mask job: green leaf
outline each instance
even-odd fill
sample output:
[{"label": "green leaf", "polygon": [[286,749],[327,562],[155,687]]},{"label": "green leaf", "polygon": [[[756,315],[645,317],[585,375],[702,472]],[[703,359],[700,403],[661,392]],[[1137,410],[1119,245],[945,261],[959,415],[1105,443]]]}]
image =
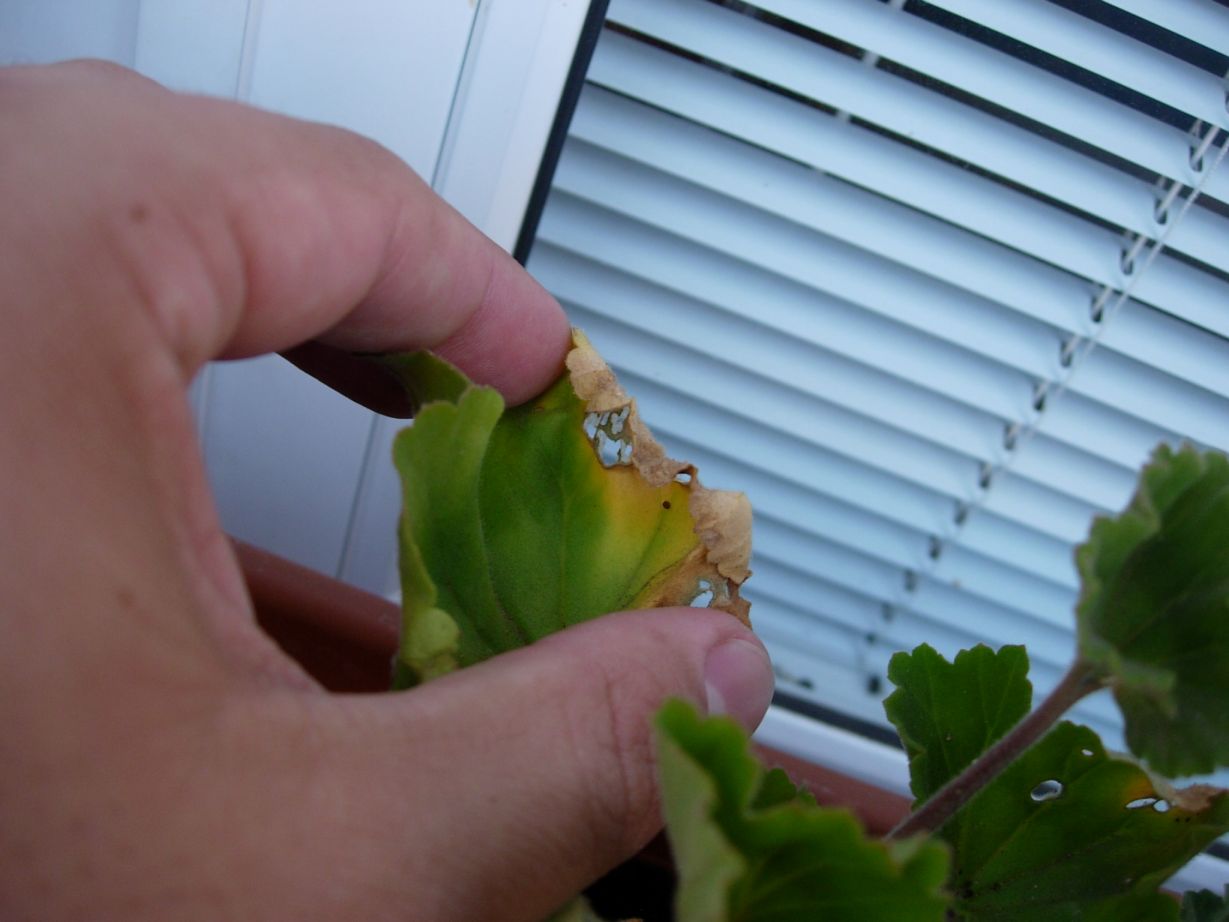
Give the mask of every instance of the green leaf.
[{"label": "green leaf", "polygon": [[1064,722],[1021,756],[968,802],[958,815],[960,822],[940,829],[939,835],[951,842],[956,856],[951,886],[958,899],[958,909],[969,921],[1054,922],[1061,920],[1176,918],[1156,891],[1160,884],[1229,827],[1229,799],[1225,791],[1201,785],[1177,791],[1152,778],[1135,762],[1107,755],[1097,735],[1087,728]]},{"label": "green leaf", "polygon": [[658,756],[667,829],[679,874],[676,917],[681,922],[811,922],[821,919],[825,922],[938,922],[943,919],[948,900],[941,890],[948,868],[945,848],[920,838],[889,844],[868,839],[854,817],[845,811],[819,807],[808,797],[789,796],[793,786],[764,771],[749,753],[745,733],[729,718],[700,719],[689,705],[677,700],[666,703],[658,717]]},{"label": "green leaf", "polygon": [[402,688],[534,641],[550,633],[610,611],[687,604],[711,591],[711,604],[747,620],[747,603],[738,596],[750,553],[750,507],[742,495],[704,489],[690,465],[668,459],[639,418],[636,407],[583,336],[577,334],[566,372],[547,392],[524,406],[506,410],[497,391],[474,385],[441,359],[421,354],[387,360],[421,408],[413,425],[395,438],[393,458],[402,478],[404,503],[399,529],[404,621],[395,684]]},{"label": "green leaf", "polygon": [[1032,690],[1028,677],[1028,658],[1022,646],[1005,646],[996,652],[984,645],[959,652],[952,664],[925,643],[910,653],[896,653],[889,663],[888,678],[898,687],[884,702],[886,716],[897,729],[909,757],[911,787],[916,805],[926,800],[971,763],[1029,712]]},{"label": "green leaf", "polygon": [[1090,906],[1077,917],[1083,922],[1179,922],[1179,905],[1169,894],[1161,892],[1151,893],[1129,893],[1120,897],[1107,899]]},{"label": "green leaf", "polygon": [[1229,761],[1229,673],[1229,543],[1229,460],[1221,455],[1185,447],[1177,451],[1162,445],[1142,473],[1139,489],[1127,509],[1118,518],[1098,518],[1076,559],[1084,584],[1077,610],[1080,657],[1111,688],[1124,716],[1126,740],[1131,751],[1170,777],[1211,771]]},{"label": "green leaf", "polygon": [[1209,890],[1189,891],[1183,895],[1181,913],[1181,922],[1229,922],[1229,887],[1227,885],[1224,896],[1219,896]]}]

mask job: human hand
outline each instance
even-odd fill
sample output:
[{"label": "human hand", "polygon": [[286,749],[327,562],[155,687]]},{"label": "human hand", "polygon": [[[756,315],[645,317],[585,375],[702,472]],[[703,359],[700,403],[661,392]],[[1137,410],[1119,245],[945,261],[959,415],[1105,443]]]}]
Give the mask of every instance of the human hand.
[{"label": "human hand", "polygon": [[434,348],[476,380],[498,387],[512,403],[532,397],[556,376],[569,341],[567,320],[549,295],[384,150],[356,136],[207,99],[177,96],[117,67],[77,64],[0,72],[0,288],[7,303],[0,355],[0,918],[538,919],[645,843],[659,826],[649,720],[664,697],[719,703],[750,727],[762,717],[772,687],[764,649],[733,617],[699,610],[622,614],[598,620],[402,695],[342,696],[325,693],[259,630],[208,492],[184,389],[208,359],[291,349],[315,374],[378,399],[345,361],[346,352]]}]

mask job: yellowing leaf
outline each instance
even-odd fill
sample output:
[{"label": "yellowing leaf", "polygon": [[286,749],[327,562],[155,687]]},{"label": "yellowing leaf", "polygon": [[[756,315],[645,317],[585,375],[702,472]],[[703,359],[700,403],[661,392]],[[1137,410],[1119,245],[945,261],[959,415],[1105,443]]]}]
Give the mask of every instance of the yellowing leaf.
[{"label": "yellowing leaf", "polygon": [[404,687],[533,641],[552,632],[611,611],[690,604],[702,594],[711,594],[711,605],[747,620],[748,606],[738,589],[749,573],[751,511],[744,495],[704,489],[691,465],[669,459],[643,423],[635,404],[579,331],[567,360],[568,371],[538,399],[508,410],[496,391],[472,384],[440,359],[422,353],[388,361],[422,407],[413,425],[396,438],[393,457],[402,478],[404,500],[400,533],[404,623],[396,684]]}]

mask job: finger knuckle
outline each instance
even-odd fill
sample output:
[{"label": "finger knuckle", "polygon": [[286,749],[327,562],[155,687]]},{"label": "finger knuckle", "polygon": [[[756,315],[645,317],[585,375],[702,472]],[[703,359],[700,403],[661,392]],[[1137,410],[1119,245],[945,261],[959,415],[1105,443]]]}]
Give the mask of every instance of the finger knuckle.
[{"label": "finger knuckle", "polygon": [[651,837],[659,825],[659,811],[653,748],[644,693],[634,679],[598,666],[591,675],[591,696],[584,728],[577,736],[577,751],[584,764],[589,823],[593,838],[612,852],[622,855],[630,854]]}]

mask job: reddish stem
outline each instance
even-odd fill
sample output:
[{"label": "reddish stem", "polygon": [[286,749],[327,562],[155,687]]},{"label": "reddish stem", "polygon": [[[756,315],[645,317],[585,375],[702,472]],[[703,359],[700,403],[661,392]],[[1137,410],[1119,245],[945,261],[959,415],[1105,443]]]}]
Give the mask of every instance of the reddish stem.
[{"label": "reddish stem", "polygon": [[922,832],[929,832],[939,829],[971,798],[1036,741],[1075,703],[1100,687],[1100,681],[1086,664],[1078,659],[1044,701],[987,750],[901,822],[888,834],[887,839],[900,839]]}]

